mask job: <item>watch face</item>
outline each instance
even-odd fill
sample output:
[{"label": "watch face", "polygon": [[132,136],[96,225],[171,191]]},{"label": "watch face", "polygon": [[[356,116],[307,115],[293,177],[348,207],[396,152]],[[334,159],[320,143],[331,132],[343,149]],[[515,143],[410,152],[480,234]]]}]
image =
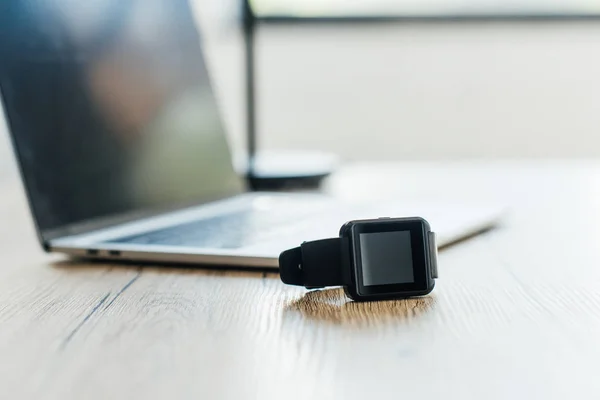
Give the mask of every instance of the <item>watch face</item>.
[{"label": "watch face", "polygon": [[400,296],[405,295],[424,294],[431,290],[427,264],[426,246],[427,234],[429,227],[425,220],[418,218],[391,219],[360,221],[354,222],[350,228],[350,235],[353,250],[352,265],[357,295],[365,297],[372,296]]}]

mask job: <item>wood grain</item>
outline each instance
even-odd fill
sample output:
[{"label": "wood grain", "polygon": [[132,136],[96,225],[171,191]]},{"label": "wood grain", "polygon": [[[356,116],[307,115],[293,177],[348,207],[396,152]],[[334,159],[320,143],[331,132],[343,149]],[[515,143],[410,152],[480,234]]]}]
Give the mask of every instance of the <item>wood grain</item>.
[{"label": "wood grain", "polygon": [[44,254],[38,248],[15,173],[0,182],[0,255],[0,399],[117,399],[145,398],[210,399],[233,398],[280,399],[333,398],[526,399],[600,398],[600,382],[596,377],[600,360],[600,162],[527,162],[419,164],[415,163],[347,166],[328,182],[324,190],[340,197],[356,199],[366,195],[388,198],[438,198],[450,201],[495,201],[511,206],[510,214],[501,228],[439,253],[441,278],[431,296],[412,300],[365,303],[348,302],[339,288],[312,292],[282,285],[274,273],[150,267],[78,262]]}]

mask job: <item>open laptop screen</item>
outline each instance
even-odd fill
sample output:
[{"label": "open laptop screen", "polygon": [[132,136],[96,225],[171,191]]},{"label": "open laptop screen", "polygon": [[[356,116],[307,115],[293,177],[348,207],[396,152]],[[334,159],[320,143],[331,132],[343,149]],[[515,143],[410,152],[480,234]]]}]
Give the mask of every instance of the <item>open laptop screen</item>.
[{"label": "open laptop screen", "polygon": [[5,111],[36,221],[42,233],[48,233],[72,224],[133,212],[166,210],[223,198],[243,191],[242,182],[234,170],[223,126],[209,80],[200,45],[199,35],[187,0],[6,0],[0,7],[0,85]]}]

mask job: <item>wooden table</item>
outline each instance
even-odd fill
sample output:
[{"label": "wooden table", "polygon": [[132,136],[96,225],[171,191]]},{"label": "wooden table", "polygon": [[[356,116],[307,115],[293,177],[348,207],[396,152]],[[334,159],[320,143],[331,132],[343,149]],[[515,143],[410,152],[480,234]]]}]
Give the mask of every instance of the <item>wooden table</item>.
[{"label": "wooden table", "polygon": [[442,163],[381,164],[346,167],[327,183],[325,190],[341,197],[371,196],[400,198],[493,201],[508,204],[512,210],[500,228],[440,253],[440,278],[433,295],[419,299],[373,303],[347,303],[339,289],[311,292],[283,285],[274,273],[200,270],[76,263],[40,252],[15,173],[4,174],[0,184],[0,399],[67,399],[209,399],[232,398],[284,399],[342,398],[349,399],[549,399],[600,398],[600,218],[600,162],[548,162]]}]

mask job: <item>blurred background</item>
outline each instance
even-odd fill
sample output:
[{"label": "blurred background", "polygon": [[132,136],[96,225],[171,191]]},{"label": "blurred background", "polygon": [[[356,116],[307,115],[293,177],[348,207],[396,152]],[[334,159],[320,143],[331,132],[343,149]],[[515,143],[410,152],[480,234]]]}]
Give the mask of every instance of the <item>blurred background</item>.
[{"label": "blurred background", "polygon": [[[260,149],[314,149],[334,152],[347,161],[368,160],[436,160],[518,158],[592,158],[600,155],[600,21],[600,2],[585,0],[563,1],[547,0],[251,0],[250,4],[257,20],[256,32],[257,122]],[[234,150],[239,153],[245,150],[244,83],[244,52],[241,28],[241,6],[237,0],[191,0],[200,23],[210,68]],[[0,159],[6,160],[9,154],[5,122],[0,120]]]}]

